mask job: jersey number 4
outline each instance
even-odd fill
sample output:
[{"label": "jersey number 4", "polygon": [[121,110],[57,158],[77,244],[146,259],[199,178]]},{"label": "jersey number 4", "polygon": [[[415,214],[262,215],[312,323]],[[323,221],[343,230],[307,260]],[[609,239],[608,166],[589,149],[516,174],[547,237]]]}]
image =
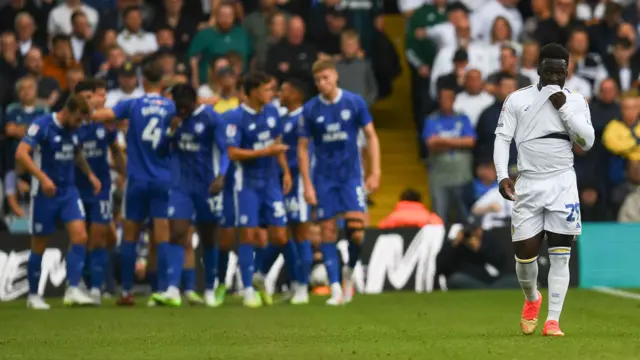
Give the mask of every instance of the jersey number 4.
[{"label": "jersey number 4", "polygon": [[142,135],[142,140],[145,141],[151,142],[152,148],[156,149],[160,141],[161,135],[161,130],[158,126],[159,122],[159,118],[155,117],[150,118],[148,123],[144,129]]}]

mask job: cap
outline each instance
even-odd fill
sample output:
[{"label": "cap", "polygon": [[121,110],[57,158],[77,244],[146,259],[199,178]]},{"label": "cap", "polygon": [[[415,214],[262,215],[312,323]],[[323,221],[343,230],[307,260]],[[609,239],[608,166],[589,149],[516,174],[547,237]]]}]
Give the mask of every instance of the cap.
[{"label": "cap", "polygon": [[235,74],[234,70],[230,67],[226,66],[228,67],[223,67],[219,69],[216,73],[216,77],[220,78],[228,75],[235,75]]},{"label": "cap", "polygon": [[460,2],[454,2],[454,3],[447,5],[447,13],[457,10],[461,10],[468,14],[470,12],[468,7],[464,4]]},{"label": "cap", "polygon": [[116,72],[118,72],[118,76],[130,77],[137,76],[137,68],[133,63],[129,62],[127,62]]},{"label": "cap", "polygon": [[466,50],[461,48],[457,50],[456,51],[453,58],[453,62],[466,61],[468,61],[468,54]]},{"label": "cap", "polygon": [[326,15],[331,15],[337,17],[346,17],[346,12],[343,10],[338,9],[335,7],[331,7],[326,11]]}]

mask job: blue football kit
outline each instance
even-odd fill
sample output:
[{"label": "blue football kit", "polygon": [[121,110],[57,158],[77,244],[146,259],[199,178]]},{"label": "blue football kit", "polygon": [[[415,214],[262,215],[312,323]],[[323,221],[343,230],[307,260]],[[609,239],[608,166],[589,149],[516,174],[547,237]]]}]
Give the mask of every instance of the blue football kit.
[{"label": "blue football kit", "polygon": [[[311,207],[306,202],[304,195],[304,186],[302,177],[299,170],[297,154],[298,138],[298,124],[302,116],[303,108],[299,108],[282,116],[281,120],[283,128],[283,134],[282,139],[283,143],[289,146],[286,155],[288,165],[291,175],[292,183],[292,187],[290,192],[284,196],[285,207],[287,212],[287,219],[289,223],[304,223],[310,220]],[[312,157],[312,151],[309,156]]]}]

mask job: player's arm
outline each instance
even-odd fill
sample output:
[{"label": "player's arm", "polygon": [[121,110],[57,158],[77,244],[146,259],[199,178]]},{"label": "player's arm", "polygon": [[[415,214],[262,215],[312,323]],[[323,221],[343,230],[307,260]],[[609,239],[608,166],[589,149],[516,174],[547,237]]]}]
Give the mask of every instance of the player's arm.
[{"label": "player's arm", "polygon": [[74,160],[75,164],[82,173],[88,178],[94,189],[94,194],[98,194],[100,191],[102,186],[100,181],[97,177],[93,172],[80,147],[76,147]]},{"label": "player's arm", "polygon": [[98,109],[94,111],[91,117],[93,121],[100,122],[108,122],[116,120],[124,120],[129,118],[131,106],[135,100],[132,99],[128,100],[124,100],[119,102],[112,108],[106,108]]},{"label": "player's arm", "polygon": [[126,162],[125,158],[124,151],[118,143],[115,141],[108,146],[111,152],[112,158],[115,164],[115,168],[118,173],[122,176],[126,176]]},{"label": "player's arm", "polygon": [[15,157],[16,161],[16,168],[29,173],[39,181],[43,191],[48,196],[54,196],[56,189],[55,185],[51,179],[36,165],[32,158],[31,153],[34,147],[37,146],[42,139],[43,130],[39,128],[39,124],[35,123],[29,127],[26,135],[18,146]]},{"label": "player's arm", "polygon": [[275,156],[285,152],[288,148],[287,146],[277,142],[273,144],[260,149],[247,149],[241,147],[242,134],[242,130],[232,118],[231,121],[227,121],[226,130],[225,129],[226,137],[227,153],[231,161],[249,161],[265,157]]},{"label": "player's arm", "polygon": [[[283,192],[286,196],[291,190],[292,186],[292,179],[291,174],[286,155],[286,152],[283,152],[277,155],[277,160],[280,167],[282,171],[282,176]],[[282,144],[282,137],[280,136],[276,139],[276,144]]]},{"label": "player's arm", "polygon": [[98,122],[107,122],[112,121],[116,119],[116,115],[113,109],[109,108],[103,108],[101,109],[97,109],[91,116],[92,120]]},{"label": "player's arm", "polygon": [[24,137],[26,133],[26,127],[22,125],[19,125],[13,122],[7,122],[5,126],[5,134],[9,137],[13,138],[20,139]]},{"label": "player's arm", "polygon": [[[367,146],[365,150],[369,161],[370,176],[374,176],[379,180],[381,176],[381,171],[380,148],[379,139],[373,123],[368,123],[363,129],[366,139]],[[375,189],[368,189],[371,191],[375,191]]]},{"label": "player's arm", "polygon": [[498,181],[500,185],[500,193],[505,199],[514,200],[514,185],[509,178],[508,170],[509,156],[511,143],[517,127],[517,119],[516,114],[511,105],[511,96],[505,100],[498,122],[495,132],[494,153],[493,155]]},{"label": "player's arm", "polygon": [[305,189],[314,186],[311,180],[310,171],[309,141],[309,137],[299,137],[298,142],[297,152],[298,164],[299,170],[302,177]]},{"label": "player's arm", "polygon": [[[586,151],[590,149],[593,145],[595,140],[595,132],[591,122],[590,111],[586,100],[582,101],[582,103],[576,106],[571,106],[567,103],[563,104],[558,110],[559,115],[565,126],[573,142]],[[560,94],[564,96],[564,92]]]}]

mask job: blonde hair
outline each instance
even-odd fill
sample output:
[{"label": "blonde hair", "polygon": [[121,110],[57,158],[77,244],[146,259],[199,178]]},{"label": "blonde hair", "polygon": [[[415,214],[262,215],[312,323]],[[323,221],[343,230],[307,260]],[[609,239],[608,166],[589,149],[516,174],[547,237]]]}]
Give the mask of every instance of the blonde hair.
[{"label": "blonde hair", "polygon": [[346,29],[348,30],[344,30],[341,34],[341,39],[342,41],[349,40],[354,40],[359,41],[360,38],[358,33],[355,31],[351,29]]},{"label": "blonde hair", "polygon": [[312,74],[316,74],[323,71],[331,69],[332,70],[336,70],[336,68],[335,64],[333,60],[323,59],[319,60],[318,60],[313,64],[312,69]]},{"label": "blonde hair", "polygon": [[36,87],[37,89],[37,82],[35,78],[31,76],[24,76],[17,81],[15,85],[15,90],[16,92],[20,92],[21,88],[23,87],[26,82],[31,81]]}]

